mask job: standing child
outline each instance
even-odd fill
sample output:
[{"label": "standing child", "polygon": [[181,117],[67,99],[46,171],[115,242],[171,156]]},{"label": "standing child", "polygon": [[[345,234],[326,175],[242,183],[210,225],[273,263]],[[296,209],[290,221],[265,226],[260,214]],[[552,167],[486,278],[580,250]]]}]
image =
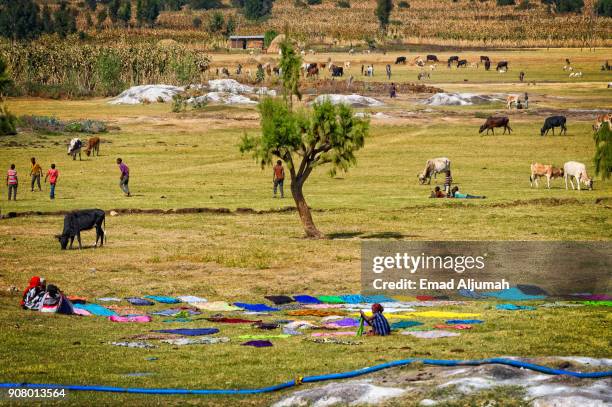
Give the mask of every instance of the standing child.
[{"label": "standing child", "polygon": [[116,162],[119,166],[120,172],[121,172],[120,179],[120,183],[119,183],[121,190],[125,193],[127,197],[131,197],[131,194],[129,190],[129,170],[128,166],[124,163],[123,163],[121,158],[117,158]]},{"label": "standing child", "polygon": [[282,165],[282,161],[278,160],[276,165],[273,168],[273,198],[276,198],[277,186],[280,190],[280,194],[281,198],[284,198],[284,194],[283,187],[285,174],[284,169]]},{"label": "standing child", "polygon": [[382,305],[378,303],[376,303],[371,306],[372,312],[372,316],[368,317],[360,310],[361,319],[362,317],[366,323],[372,327],[372,329],[367,335],[386,336],[391,334],[391,329],[389,324],[387,320],[383,314],[384,309]]},{"label": "standing child", "polygon": [[10,168],[7,172],[6,183],[8,187],[8,200],[11,201],[11,195],[16,202],[17,189],[18,187],[18,179],[17,172],[15,169],[15,164],[11,164]]},{"label": "standing child", "polygon": [[50,198],[52,201],[55,197],[55,189],[57,181],[59,176],[59,172],[56,168],[55,164],[53,163],[52,162],[51,167],[48,171],[46,176],[45,177],[45,182],[46,184],[48,179],[49,180],[50,186]]},{"label": "standing child", "polygon": [[452,177],[451,172],[449,169],[446,173],[445,181],[444,186],[444,191],[446,194],[450,194],[452,182],[453,181]]},{"label": "standing child", "polygon": [[42,191],[41,186],[41,182],[42,170],[41,166],[37,163],[35,157],[31,157],[31,173],[30,171],[31,178],[31,192],[33,192],[35,183],[37,183],[38,189],[40,191]]}]

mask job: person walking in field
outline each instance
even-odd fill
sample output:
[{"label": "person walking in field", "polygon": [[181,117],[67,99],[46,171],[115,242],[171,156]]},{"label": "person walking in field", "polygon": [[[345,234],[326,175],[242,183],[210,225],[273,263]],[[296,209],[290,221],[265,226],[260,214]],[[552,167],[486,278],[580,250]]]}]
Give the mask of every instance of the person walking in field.
[{"label": "person walking in field", "polygon": [[284,199],[284,194],[283,187],[285,175],[284,168],[281,160],[278,160],[276,164],[273,168],[273,198],[276,198],[277,186],[280,190],[280,197]]},{"label": "person walking in field", "polygon": [[392,82],[389,90],[390,96],[390,98],[396,98],[397,96],[397,88],[395,84],[393,83]]},{"label": "person walking in field", "polygon": [[129,190],[129,170],[128,166],[124,163],[123,163],[121,158],[117,158],[117,160],[116,161],[119,167],[121,173],[120,177],[120,181],[119,185],[121,189],[126,195],[128,197],[132,196]]},{"label": "person walking in field", "polygon": [[391,66],[392,65],[388,64],[386,66],[386,74],[389,81],[391,78]]},{"label": "person walking in field", "polygon": [[17,201],[16,200],[18,184],[18,179],[17,172],[15,169],[15,164],[11,164],[10,168],[7,172],[6,183],[8,187],[8,200],[10,201],[13,195],[13,200]]},{"label": "person walking in field", "polygon": [[49,180],[50,188],[50,198],[51,200],[55,199],[55,189],[57,181],[59,176],[59,172],[56,168],[55,164],[53,163],[52,163],[50,168],[47,173],[44,181],[46,185],[47,181],[48,180]]},{"label": "person walking in field", "polygon": [[34,187],[36,182],[39,191],[42,191],[41,187],[41,183],[42,169],[40,165],[41,164],[36,163],[36,161],[35,157],[31,157],[31,173],[30,171],[31,178],[31,192],[34,192]]}]

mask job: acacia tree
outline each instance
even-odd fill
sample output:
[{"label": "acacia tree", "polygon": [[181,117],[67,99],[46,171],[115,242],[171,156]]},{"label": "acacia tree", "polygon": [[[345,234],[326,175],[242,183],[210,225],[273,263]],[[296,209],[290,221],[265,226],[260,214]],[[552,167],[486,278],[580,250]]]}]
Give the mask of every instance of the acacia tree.
[{"label": "acacia tree", "polygon": [[[290,189],[307,237],[318,238],[324,237],[314,223],[311,212],[303,193],[303,186],[315,168],[324,164],[331,164],[330,175],[334,175],[337,170],[347,171],[350,167],[356,164],[355,152],[361,148],[368,133],[369,122],[354,116],[352,109],[346,105],[333,105],[329,100],[314,104],[311,110],[293,111],[291,100],[293,95],[299,95],[298,88],[300,57],[294,51],[287,36],[281,47],[282,53],[280,64],[285,97],[281,99],[265,98],[259,105],[261,129],[261,137],[244,135],[239,148],[242,153],[252,152],[255,159],[264,167],[273,163],[276,158],[283,160],[289,170],[291,181]],[[298,66],[297,77],[293,67]]]},{"label": "acacia tree", "polygon": [[612,131],[609,122],[603,122],[598,131],[594,134],[595,150],[594,162],[596,175],[602,174],[602,179],[608,179],[612,174]]}]

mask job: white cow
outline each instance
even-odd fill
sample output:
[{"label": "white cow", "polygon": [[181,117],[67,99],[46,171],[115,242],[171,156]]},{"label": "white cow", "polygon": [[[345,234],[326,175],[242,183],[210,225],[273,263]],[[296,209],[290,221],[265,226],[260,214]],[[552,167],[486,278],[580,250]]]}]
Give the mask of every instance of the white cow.
[{"label": "white cow", "polygon": [[79,157],[79,160],[81,160],[81,149],[83,145],[82,141],[78,138],[73,138],[70,142],[68,148],[68,155],[71,155],[73,158],[73,160],[76,160],[76,156],[78,153]]},{"label": "white cow", "polygon": [[565,182],[566,189],[568,189],[568,178],[573,189],[575,189],[572,178],[575,178],[577,182],[577,189],[581,190],[580,184],[582,183],[592,190],[593,188],[593,180],[589,178],[586,170],[586,166],[582,163],[577,162],[573,161],[569,161],[564,164],[563,170],[563,174]]},{"label": "white cow", "polygon": [[418,175],[419,183],[424,185],[426,181],[430,185],[432,174],[434,177],[439,173],[446,172],[450,170],[451,161],[445,157],[436,158],[427,160],[426,165],[423,171]]}]

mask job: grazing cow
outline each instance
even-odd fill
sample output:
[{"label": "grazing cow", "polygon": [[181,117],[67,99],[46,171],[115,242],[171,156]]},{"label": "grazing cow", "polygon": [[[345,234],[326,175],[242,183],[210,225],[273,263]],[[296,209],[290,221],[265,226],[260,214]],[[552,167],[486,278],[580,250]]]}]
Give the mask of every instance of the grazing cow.
[{"label": "grazing cow", "polygon": [[405,56],[399,56],[401,57],[397,57],[395,61],[395,64],[406,64],[406,60],[407,60]]},{"label": "grazing cow", "polygon": [[499,61],[496,68],[496,71],[500,71],[503,70],[507,71],[508,69],[508,62],[506,61]]},{"label": "grazing cow", "polygon": [[467,67],[467,60],[463,59],[458,61],[457,62],[457,68],[462,67]]},{"label": "grazing cow", "polygon": [[320,75],[319,74],[319,68],[315,66],[313,68],[312,66],[308,68],[307,72],[306,77],[311,77]]},{"label": "grazing cow", "polygon": [[603,124],[607,122],[610,129],[612,130],[612,113],[607,113],[605,114],[597,115],[595,124],[593,125],[593,129],[595,132],[599,130]]},{"label": "grazing cow", "polygon": [[417,59],[415,63],[416,63],[417,66],[421,67],[425,66],[425,62],[421,59],[419,59],[421,58]]},{"label": "grazing cow", "polygon": [[431,182],[431,177],[434,176],[434,177],[439,173],[446,172],[450,171],[451,162],[447,157],[443,157],[436,158],[427,160],[426,165],[424,169],[418,176],[419,183],[422,185],[427,181],[429,185]]},{"label": "grazing cow", "polygon": [[429,62],[429,61],[434,62],[439,62],[439,61],[436,55],[430,54],[429,53],[426,57],[426,61]]},{"label": "grazing cow", "polygon": [[456,64],[459,60],[459,57],[457,56],[452,56],[448,58],[447,63],[448,68],[452,67],[451,66],[451,63],[455,62]]},{"label": "grazing cow", "polygon": [[565,134],[565,136],[567,132],[566,123],[566,116],[552,116],[547,118],[546,118],[543,126],[541,129],[541,136],[547,135],[548,131],[552,129],[554,137],[555,133],[554,128],[557,127],[561,127],[561,131],[560,134]]},{"label": "grazing cow", "polygon": [[576,179],[577,183],[577,188],[580,192],[581,188],[580,186],[581,182],[585,185],[591,190],[593,189],[593,180],[589,178],[586,170],[586,166],[582,163],[577,162],[573,161],[569,161],[564,164],[563,169],[565,184],[566,189],[569,189],[567,184],[568,178],[573,189],[575,189],[574,184],[572,178]]},{"label": "grazing cow", "polygon": [[105,239],[105,211],[98,209],[89,209],[87,210],[76,210],[65,215],[64,222],[64,228],[62,234],[56,236],[60,243],[62,251],[66,249],[70,240],[70,244],[69,248],[72,249],[74,239],[76,236],[80,250],[82,247],[80,232],[84,230],[89,230],[95,227],[96,229],[96,241],[95,246],[97,246],[99,240],[102,247]]},{"label": "grazing cow", "polygon": [[490,61],[490,58],[487,56],[480,56],[480,62],[483,62]]},{"label": "grazing cow", "polygon": [[512,130],[509,124],[509,118],[505,116],[490,116],[483,125],[479,128],[479,134],[486,130],[487,130],[486,134],[488,134],[491,129],[495,136],[494,128],[500,127],[504,127],[504,131],[503,134],[505,134],[507,129],[509,135]]},{"label": "grazing cow", "polygon": [[430,79],[430,73],[428,72],[422,72],[418,73],[418,80]]},{"label": "grazing cow", "polygon": [[70,142],[68,147],[68,151],[67,154],[72,156],[74,161],[75,159],[76,161],[76,156],[78,153],[79,157],[79,160],[81,160],[81,149],[83,145],[82,141],[78,138],[73,138]]},{"label": "grazing cow", "polygon": [[345,61],[344,64],[344,69],[349,70],[351,67],[351,62],[349,61]]},{"label": "grazing cow", "polygon": [[582,72],[580,71],[576,72],[573,72],[569,74],[569,77],[572,78],[578,78],[583,76]]},{"label": "grazing cow", "polygon": [[519,99],[519,95],[509,95],[508,94],[506,104],[507,102],[507,109],[511,109],[512,105],[513,104],[518,105]]},{"label": "grazing cow", "polygon": [[339,77],[343,76],[343,67],[333,66],[331,76],[334,77]]},{"label": "grazing cow", "polygon": [[484,66],[486,71],[489,71],[491,66],[491,64],[490,60],[488,60],[484,62]]},{"label": "grazing cow", "polygon": [[92,137],[88,139],[88,143],[87,147],[85,151],[87,156],[89,156],[93,151],[93,156],[99,156],[100,137]]},{"label": "grazing cow", "polygon": [[539,189],[538,178],[542,177],[546,177],[547,181],[547,188],[550,189],[550,180],[556,178],[560,178],[564,176],[563,169],[555,167],[552,165],[546,165],[538,163],[532,163],[531,165],[530,186],[533,187],[534,182],[537,188]]}]

